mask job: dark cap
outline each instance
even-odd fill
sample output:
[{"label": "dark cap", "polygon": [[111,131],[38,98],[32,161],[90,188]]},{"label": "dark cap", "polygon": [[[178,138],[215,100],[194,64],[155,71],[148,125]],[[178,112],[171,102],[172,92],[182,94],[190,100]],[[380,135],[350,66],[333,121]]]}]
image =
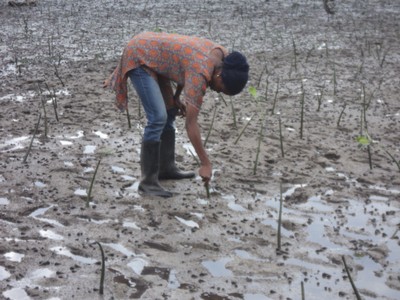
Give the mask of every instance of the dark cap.
[{"label": "dark cap", "polygon": [[234,51],[225,58],[223,62],[221,75],[223,83],[227,91],[231,95],[235,95],[241,92],[245,86],[248,80],[249,66],[247,62],[246,57],[237,51]]}]

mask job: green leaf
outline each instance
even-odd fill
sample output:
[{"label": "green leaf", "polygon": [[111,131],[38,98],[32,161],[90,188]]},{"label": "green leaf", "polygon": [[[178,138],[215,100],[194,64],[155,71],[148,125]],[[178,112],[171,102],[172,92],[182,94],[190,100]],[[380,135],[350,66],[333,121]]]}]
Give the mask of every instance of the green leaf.
[{"label": "green leaf", "polygon": [[251,86],[249,88],[249,92],[252,96],[252,97],[256,99],[257,97],[257,91],[255,87]]},{"label": "green leaf", "polygon": [[370,144],[371,142],[370,138],[367,136],[358,136],[356,139],[358,143],[362,145],[366,145],[366,146]]}]

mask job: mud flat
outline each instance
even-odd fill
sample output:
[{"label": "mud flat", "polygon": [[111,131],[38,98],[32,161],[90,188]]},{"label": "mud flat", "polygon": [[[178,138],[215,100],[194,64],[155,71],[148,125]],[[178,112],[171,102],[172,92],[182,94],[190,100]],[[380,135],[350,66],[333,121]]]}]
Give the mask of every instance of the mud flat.
[{"label": "mud flat", "polygon": [[[0,298],[13,299],[300,299],[302,283],[306,299],[354,299],[354,293],[342,262],[344,256],[362,299],[400,299],[400,171],[398,165],[400,158],[399,52],[400,2],[381,0],[359,1],[337,1],[334,15],[327,14],[321,1],[158,1],[150,0],[137,3],[122,1],[38,1],[36,6],[11,7],[4,0],[0,5],[0,104]],[[138,195],[140,141],[145,119],[135,94],[130,92],[130,129],[126,116],[114,109],[112,93],[101,88],[102,82],[115,67],[124,45],[132,35],[144,30],[159,30],[207,37],[246,54],[251,66],[251,89],[232,99],[208,92],[203,105],[200,122],[214,168],[210,199],[199,178],[183,181],[163,181],[163,185],[176,194],[172,199],[155,199]],[[197,163],[184,130],[184,120],[178,119],[177,161],[182,168],[197,170]],[[101,256],[96,241],[102,245],[106,259],[104,295],[99,295]],[[277,250],[280,185],[283,193],[281,252]],[[102,158],[87,207],[87,194],[97,163]]]}]

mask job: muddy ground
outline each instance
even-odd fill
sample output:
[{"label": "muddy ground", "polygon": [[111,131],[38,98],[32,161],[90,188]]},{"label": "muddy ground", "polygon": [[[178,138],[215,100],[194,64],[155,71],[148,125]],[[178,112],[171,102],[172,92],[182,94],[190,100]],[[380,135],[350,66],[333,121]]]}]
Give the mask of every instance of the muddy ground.
[{"label": "muddy ground", "polygon": [[[399,2],[386,0],[337,1],[334,15],[327,14],[322,1],[295,0],[261,1],[173,1],[46,1],[38,0],[37,5],[12,7],[3,0],[0,5],[0,105],[0,299],[301,299],[302,282],[306,299],[355,299],[354,293],[343,265],[343,256],[362,299],[400,299],[400,166],[400,107]],[[112,93],[101,88],[102,82],[115,67],[123,47],[132,35],[144,30],[157,30],[203,36],[246,54],[251,66],[251,94],[247,89],[239,96],[222,98],[211,91],[207,93],[199,121],[215,171],[209,199],[199,178],[181,181],[164,181],[162,185],[176,193],[172,199],[142,197],[136,193],[140,176],[139,153],[144,118],[135,93],[130,93],[131,129],[125,115],[115,110]],[[183,169],[198,170],[183,126],[184,120],[178,119],[177,161]],[[103,246],[106,261],[104,296],[100,296],[101,253],[96,241]],[[277,239],[280,186],[283,200],[280,252]],[[88,208],[87,195],[97,163],[101,159]],[[357,141],[359,136],[369,136],[369,161],[368,147]],[[38,129],[26,158],[37,123]],[[279,119],[283,137],[281,146]]]}]

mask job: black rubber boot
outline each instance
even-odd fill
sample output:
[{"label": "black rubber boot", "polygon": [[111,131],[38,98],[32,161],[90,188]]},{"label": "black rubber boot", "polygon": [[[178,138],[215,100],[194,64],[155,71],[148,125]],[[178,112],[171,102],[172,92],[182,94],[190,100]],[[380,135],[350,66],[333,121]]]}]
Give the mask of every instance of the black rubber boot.
[{"label": "black rubber boot", "polygon": [[159,173],[160,151],[160,142],[147,141],[142,143],[140,159],[142,178],[138,188],[140,193],[147,195],[151,195],[163,197],[165,198],[174,196],[171,192],[165,190],[160,184],[158,178]]},{"label": "black rubber boot", "polygon": [[175,159],[175,130],[167,130],[162,133],[161,137],[160,156],[160,164],[159,179],[183,179],[196,177],[194,172],[186,172],[182,171],[176,166]]}]

